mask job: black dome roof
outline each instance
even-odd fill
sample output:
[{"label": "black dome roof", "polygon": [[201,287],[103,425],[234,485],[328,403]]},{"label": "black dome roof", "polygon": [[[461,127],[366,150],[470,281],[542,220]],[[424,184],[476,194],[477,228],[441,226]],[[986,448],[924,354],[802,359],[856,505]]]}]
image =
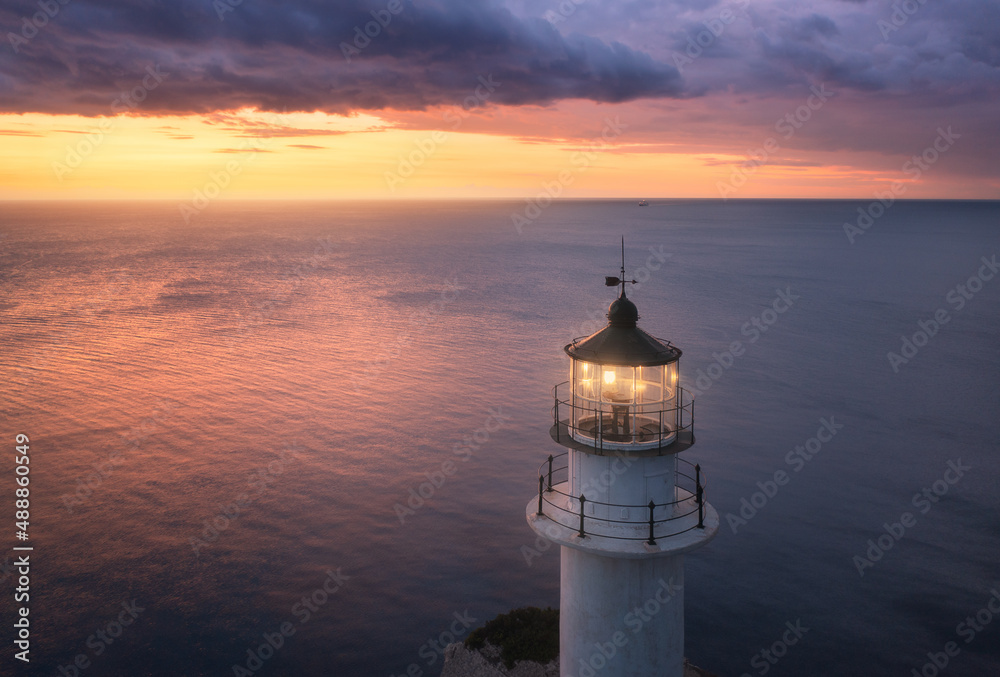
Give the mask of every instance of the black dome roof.
[{"label": "black dome roof", "polygon": [[666,341],[657,338],[637,327],[638,313],[637,307],[626,296],[623,290],[621,295],[610,305],[607,316],[609,320],[608,326],[585,338],[575,340],[564,347],[565,352],[573,358],[603,364],[626,366],[651,366],[667,364],[678,360],[683,353],[680,349]]},{"label": "black dome roof", "polygon": [[638,310],[634,303],[629,300],[623,292],[618,298],[610,304],[607,315],[610,325],[618,327],[636,327],[639,317]]}]

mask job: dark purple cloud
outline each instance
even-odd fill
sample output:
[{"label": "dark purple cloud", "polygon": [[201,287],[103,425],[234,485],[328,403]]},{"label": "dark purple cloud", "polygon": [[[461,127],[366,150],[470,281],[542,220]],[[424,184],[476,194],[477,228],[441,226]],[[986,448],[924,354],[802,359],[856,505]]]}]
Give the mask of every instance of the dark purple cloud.
[{"label": "dark purple cloud", "polygon": [[[340,2],[253,0],[68,0],[44,0],[59,10],[34,35],[30,24],[23,30],[24,18],[40,12],[37,2],[10,0],[0,10],[0,24],[11,34],[0,54],[0,111],[108,114],[119,92],[137,90],[136,108],[144,112],[202,113],[251,106],[277,111],[318,110],[340,113],[388,108],[413,111],[440,104],[545,104],[570,97],[606,102],[681,95],[681,80],[675,68],[620,43],[577,34],[564,35],[540,18],[516,17],[499,3],[488,0],[447,0],[414,3],[407,0],[351,0]],[[152,66],[165,77],[154,83],[148,76]],[[480,77],[499,84],[488,91],[480,86]]]},{"label": "dark purple cloud", "polygon": [[[546,104],[567,98],[619,103],[640,98],[692,97],[724,91],[763,96],[782,95],[820,81],[848,89],[947,105],[962,99],[995,97],[1000,87],[1000,6],[975,0],[952,0],[946,4],[912,1],[913,13],[899,15],[899,2],[872,0],[866,3],[816,0],[800,7],[761,0],[586,0],[578,4],[567,0],[344,0],[336,3],[313,0],[28,0],[7,0],[0,9],[5,44],[0,49],[0,110],[103,114],[133,107],[112,104],[122,91],[135,91],[145,100],[133,104],[142,112],[208,112],[250,106],[271,110],[320,110],[339,113],[378,109],[419,110],[439,104],[475,105],[480,76],[501,83],[484,99],[499,104]],[[692,64],[678,64],[695,38],[703,42]],[[143,92],[151,66],[166,74],[163,82]],[[372,11],[389,23],[378,25]],[[710,25],[721,33],[707,35]]]},{"label": "dark purple cloud", "polygon": [[[608,41],[619,39],[658,62],[674,65],[694,53],[694,62],[682,64],[684,96],[729,92],[760,96],[786,96],[823,80],[871,95],[872,104],[891,98],[909,97],[936,105],[953,105],[963,99],[996,98],[1000,92],[1000,3],[971,0],[926,1],[870,0],[863,2],[820,0],[798,3],[770,0],[585,0],[569,15],[553,23],[563,34],[578,32]],[[507,0],[522,15],[533,12],[542,17],[561,4],[555,0]]]}]

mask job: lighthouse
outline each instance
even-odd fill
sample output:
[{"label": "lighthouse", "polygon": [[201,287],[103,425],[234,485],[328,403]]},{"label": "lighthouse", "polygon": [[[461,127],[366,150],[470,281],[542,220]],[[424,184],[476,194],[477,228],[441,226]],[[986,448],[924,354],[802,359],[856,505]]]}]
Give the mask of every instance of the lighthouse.
[{"label": "lighthouse", "polygon": [[555,386],[551,438],[566,450],[548,457],[539,468],[538,493],[526,506],[527,523],[540,536],[560,546],[560,677],[682,677],[684,670],[683,555],[707,543],[718,532],[719,514],[705,501],[705,480],[700,467],[681,457],[694,443],[694,400],[680,385],[680,348],[639,328],[637,307],[626,295],[626,286],[637,281],[626,279],[623,243],[621,277],[606,277],[606,285],[621,288],[607,312],[608,325],[592,335],[572,341],[563,349],[569,357],[569,380]]}]

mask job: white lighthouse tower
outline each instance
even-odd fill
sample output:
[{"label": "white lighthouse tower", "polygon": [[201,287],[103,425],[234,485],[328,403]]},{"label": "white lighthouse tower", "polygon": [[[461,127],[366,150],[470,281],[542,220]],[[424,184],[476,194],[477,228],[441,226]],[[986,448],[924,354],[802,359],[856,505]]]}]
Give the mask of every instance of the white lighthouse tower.
[{"label": "white lighthouse tower", "polygon": [[717,532],[719,521],[716,511],[705,501],[701,468],[679,457],[694,443],[693,399],[679,386],[679,348],[638,328],[638,310],[625,294],[625,271],[623,246],[621,278],[606,277],[607,286],[621,286],[619,297],[608,307],[608,326],[587,337],[577,339],[563,348],[570,358],[570,378],[554,388],[554,422],[550,435],[568,451],[548,458],[539,469],[538,494],[526,507],[527,522],[537,534],[561,546],[560,669],[561,677],[683,677],[684,665],[683,554],[706,544]]}]

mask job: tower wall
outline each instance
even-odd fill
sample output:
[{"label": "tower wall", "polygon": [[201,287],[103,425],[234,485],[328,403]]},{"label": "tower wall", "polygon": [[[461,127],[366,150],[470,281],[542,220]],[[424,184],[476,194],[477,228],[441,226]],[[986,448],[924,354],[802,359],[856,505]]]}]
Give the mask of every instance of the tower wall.
[{"label": "tower wall", "polygon": [[561,550],[560,634],[560,677],[682,677],[684,660],[683,555],[643,559],[626,559],[600,556],[565,546]]},{"label": "tower wall", "polygon": [[[602,519],[627,520],[641,522],[649,518],[645,507],[651,500],[660,506],[675,501],[676,457],[672,455],[639,457],[613,452],[601,456],[572,449],[569,454],[569,469],[570,487],[568,493],[575,497],[583,493],[589,501],[637,506],[642,508],[613,508],[593,503],[586,507],[586,515]],[[654,518],[659,520],[670,516],[667,507],[659,507]]]}]

